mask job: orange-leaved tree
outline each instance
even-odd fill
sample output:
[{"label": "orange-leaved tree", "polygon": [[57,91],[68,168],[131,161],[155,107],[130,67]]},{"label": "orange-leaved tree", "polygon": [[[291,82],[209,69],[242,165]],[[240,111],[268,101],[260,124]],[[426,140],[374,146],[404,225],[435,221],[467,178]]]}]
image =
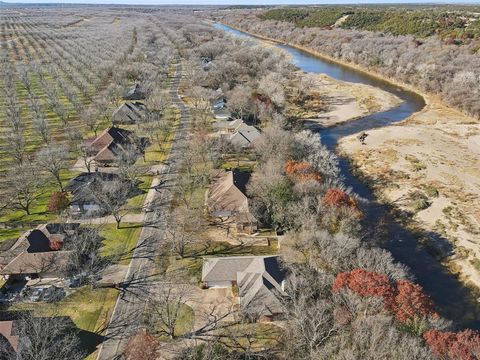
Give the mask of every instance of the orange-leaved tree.
[{"label": "orange-leaved tree", "polygon": [[293,160],[288,160],[284,166],[284,170],[287,176],[291,177],[295,180],[300,182],[312,180],[318,182],[322,182],[322,177],[320,173],[312,167],[312,165],[307,162],[300,162]]}]

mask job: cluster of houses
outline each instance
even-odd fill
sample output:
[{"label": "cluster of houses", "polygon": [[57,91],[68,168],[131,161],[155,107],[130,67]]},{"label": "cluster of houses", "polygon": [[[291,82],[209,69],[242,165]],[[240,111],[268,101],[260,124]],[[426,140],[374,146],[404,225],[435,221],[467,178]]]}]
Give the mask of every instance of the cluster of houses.
[{"label": "cluster of houses", "polygon": [[[285,275],[281,269],[278,256],[239,256],[235,257],[226,257],[204,258],[202,270],[202,283],[207,288],[227,288],[234,287],[238,288],[238,296],[241,312],[250,318],[261,321],[272,321],[281,319],[284,312],[281,298],[285,295],[284,288]],[[251,174],[235,169],[221,172],[216,175],[206,195],[206,203],[209,215],[219,221],[225,226],[233,228],[237,235],[255,235],[259,227],[259,222],[251,212],[249,199],[246,193],[246,187]]]},{"label": "cluster of houses", "polygon": [[146,109],[144,104],[141,101],[145,99],[145,95],[138,84],[134,84],[126,93],[123,98],[124,102],[120,107],[115,110],[112,116],[112,125],[101,132],[98,136],[88,139],[84,143],[85,152],[88,157],[87,162],[94,165],[95,171],[91,173],[90,171],[82,173],[70,181],[65,189],[71,193],[72,197],[70,204],[70,211],[73,216],[92,216],[99,215],[101,211],[101,206],[94,194],[93,189],[97,184],[118,181],[119,177],[115,172],[115,167],[118,163],[119,157],[124,153],[128,151],[135,151],[137,156],[141,156],[148,144],[147,138],[137,136],[133,131],[118,126],[121,125],[131,125],[139,122],[144,118]]},{"label": "cluster of houses", "polygon": [[[237,256],[233,257],[206,257],[203,262],[201,279],[204,287],[208,289],[225,288],[237,288],[240,311],[251,319],[259,321],[269,321],[282,320],[284,313],[283,298],[286,294],[284,288],[285,274],[282,270],[278,256]],[[206,194],[206,207],[209,215],[238,236],[255,236],[259,228],[259,222],[251,211],[251,206],[246,189],[251,173],[236,169],[232,170],[220,171],[212,175],[211,184]],[[242,149],[253,148],[263,135],[255,126],[248,124],[241,119],[232,119],[227,107],[227,102],[219,88],[216,98],[211,103],[211,107],[215,120],[213,124],[215,131],[212,136],[221,137],[227,140],[235,146]],[[212,61],[202,60],[204,70],[213,66]]]}]

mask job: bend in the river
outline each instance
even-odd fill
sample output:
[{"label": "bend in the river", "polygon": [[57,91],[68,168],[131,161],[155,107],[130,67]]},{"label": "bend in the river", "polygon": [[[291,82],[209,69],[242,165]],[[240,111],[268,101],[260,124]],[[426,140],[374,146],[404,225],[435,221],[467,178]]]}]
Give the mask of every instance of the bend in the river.
[{"label": "bend in the river", "polygon": [[[391,252],[396,260],[408,266],[418,282],[432,298],[435,303],[440,314],[449,319],[459,326],[480,329],[480,307],[470,290],[467,288],[436,259],[418,243],[417,238],[392,217],[385,206],[377,202],[373,193],[362,181],[353,175],[347,158],[340,158],[341,169],[346,185],[365,200],[365,219],[370,225],[385,222],[387,231],[387,240],[383,247]],[[317,57],[313,55],[290,46],[278,43],[278,47],[288,52],[292,58],[292,63],[305,72],[325,74],[333,78],[348,82],[361,83],[377,87],[394,94],[403,101],[400,105],[390,110],[370,115],[326,129],[314,129],[320,132],[323,143],[331,150],[335,150],[338,140],[343,137],[363,131],[389,125],[400,121],[421,110],[426,105],[423,97],[415,93],[402,89],[395,85],[349,67]],[[215,27],[240,37],[255,38],[250,35],[216,22]],[[429,234],[434,237],[438,234]]]}]

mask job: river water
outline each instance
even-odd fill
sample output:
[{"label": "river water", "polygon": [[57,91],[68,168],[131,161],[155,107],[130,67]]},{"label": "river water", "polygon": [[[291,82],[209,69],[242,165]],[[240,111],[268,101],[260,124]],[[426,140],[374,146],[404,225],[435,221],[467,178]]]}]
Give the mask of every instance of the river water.
[{"label": "river water", "polygon": [[[446,318],[452,320],[457,326],[480,329],[480,306],[471,293],[456,277],[452,275],[423,247],[418,244],[417,238],[392,217],[384,206],[376,201],[374,194],[365,184],[352,173],[348,160],[344,158],[340,158],[341,171],[347,185],[364,200],[362,209],[365,213],[365,226],[370,227],[374,224],[384,223],[382,238],[386,239],[381,246],[391,252],[396,260],[408,266],[417,281],[435,302],[437,311]],[[310,129],[320,132],[322,142],[331,150],[335,150],[339,139],[345,136],[399,122],[414,113],[422,109],[425,105],[424,99],[420,95],[400,88],[390,83],[371,76],[363,72],[326,60],[284,44],[278,44],[277,46],[291,54],[292,63],[305,72],[314,73],[322,73],[339,80],[370,85],[377,87],[394,94],[404,101],[400,105],[390,110],[371,115],[326,129],[321,129],[314,126]],[[215,23],[215,28],[231,33],[236,36],[256,40],[253,36],[231,28],[222,24]],[[448,243],[445,239],[441,239],[438,234],[427,234],[436,240]]]}]

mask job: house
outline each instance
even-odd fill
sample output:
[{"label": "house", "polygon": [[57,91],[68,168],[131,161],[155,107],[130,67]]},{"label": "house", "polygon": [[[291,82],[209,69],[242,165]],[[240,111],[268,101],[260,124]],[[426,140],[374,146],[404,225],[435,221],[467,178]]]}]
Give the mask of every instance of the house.
[{"label": "house", "polygon": [[223,94],[223,90],[219,87],[215,92],[215,96],[211,99],[210,103],[214,117],[219,120],[223,119],[224,120],[228,120],[231,116],[231,112],[226,108],[227,100]]},{"label": "house", "polygon": [[9,279],[27,280],[39,278],[44,279],[66,278],[68,265],[70,262],[70,257],[73,251],[52,251],[40,252],[23,252],[11,260],[0,272],[3,277]]},{"label": "house", "polygon": [[141,122],[145,118],[146,112],[146,108],[144,104],[140,102],[135,101],[133,102],[126,102],[121,105],[113,112],[112,117],[112,122],[114,125],[123,124],[135,124]]},{"label": "house", "polygon": [[139,140],[132,131],[113,126],[106,129],[99,135],[95,138],[87,140],[85,144],[87,151],[93,158],[96,164],[102,166],[108,166],[113,164],[116,162],[118,154],[125,150],[130,146],[136,146],[136,144]]},{"label": "house", "polygon": [[102,207],[100,202],[95,195],[99,192],[95,190],[104,183],[119,181],[120,177],[116,174],[103,172],[95,172],[93,173],[83,173],[72,179],[64,189],[72,194],[72,198],[70,202],[70,212],[74,215],[94,216],[102,213]]},{"label": "house", "polygon": [[3,355],[16,353],[18,346],[19,340],[19,336],[15,335],[14,328],[14,320],[2,320],[0,323],[0,336],[1,342],[0,346],[2,350]]},{"label": "house", "polygon": [[136,83],[127,90],[123,97],[124,100],[131,101],[144,100],[146,96],[144,92],[142,91],[141,86],[137,83]]},{"label": "house", "polygon": [[246,195],[246,185],[250,177],[249,173],[243,172],[237,169],[224,172],[217,178],[209,189],[207,195],[207,207],[209,212],[212,216],[226,220],[232,219],[235,224],[238,232],[252,233],[257,231],[258,227],[258,222],[254,216],[250,213],[249,205],[249,201]]},{"label": "house", "polygon": [[43,358],[54,359],[66,359],[57,354],[53,353],[55,347],[49,348],[52,341],[56,341],[60,344],[65,343],[61,337],[65,336],[69,337],[73,335],[77,336],[79,341],[76,345],[70,341],[68,342],[70,346],[78,346],[79,351],[86,352],[85,356],[89,355],[96,351],[98,346],[104,340],[103,336],[94,332],[90,332],[77,327],[74,321],[68,316],[41,316],[31,310],[16,311],[9,310],[0,312],[0,337],[3,341],[0,359],[16,359],[31,358],[30,354],[23,351],[28,348],[28,352],[36,349],[31,346],[29,336],[39,335],[36,341],[45,340],[48,335],[53,335],[48,331],[54,328],[61,331],[56,331],[56,337],[49,341],[45,341],[41,346],[43,350],[50,349],[49,355],[43,352]]},{"label": "house", "polygon": [[229,136],[229,141],[234,145],[243,148],[251,147],[255,145],[257,141],[261,138],[261,134],[259,130],[252,126],[244,124],[240,126],[236,129],[234,133]]},{"label": "house", "polygon": [[257,141],[261,138],[261,134],[259,130],[255,127],[251,125],[246,124],[242,119],[236,119],[232,121],[218,121],[215,126],[219,131],[221,135],[226,136],[229,141],[233,144],[240,147],[244,148],[254,146]]},{"label": "house", "polygon": [[205,287],[210,288],[224,288],[237,286],[239,296],[240,308],[243,313],[256,319],[273,320],[281,318],[284,312],[281,297],[285,295],[284,288],[284,284],[285,276],[279,265],[278,256],[237,256],[235,257],[226,257],[204,258],[202,270],[202,281]]},{"label": "house", "polygon": [[0,270],[0,274],[5,278],[20,279],[20,280],[36,278],[57,278],[65,276],[65,272],[71,252],[61,250],[69,240],[69,238],[79,231],[80,224],[76,223],[49,223],[40,225],[36,228],[25,232],[5,254],[5,262]]}]

